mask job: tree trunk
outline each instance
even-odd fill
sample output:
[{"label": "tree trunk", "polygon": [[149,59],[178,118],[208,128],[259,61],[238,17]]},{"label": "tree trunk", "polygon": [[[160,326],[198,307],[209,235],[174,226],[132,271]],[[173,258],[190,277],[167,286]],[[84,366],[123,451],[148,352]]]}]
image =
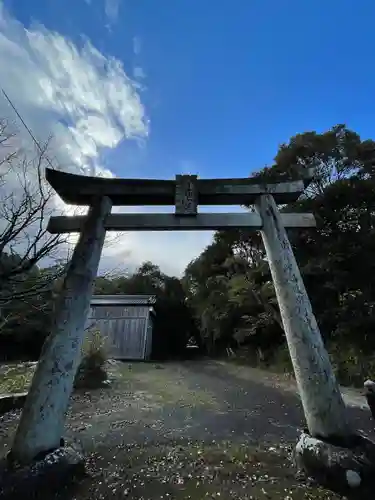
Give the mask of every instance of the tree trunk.
[{"label": "tree trunk", "polygon": [[39,454],[58,448],[64,431],[65,414],[67,410],[76,372],[80,359],[85,323],[89,309],[93,286],[96,276],[106,233],[104,222],[111,209],[111,202],[109,198],[102,198],[93,202],[73,254],[56,306],[56,311],[49,337],[46,339],[17,430],[11,451],[12,459],[22,463],[30,462]]},{"label": "tree trunk", "polygon": [[285,333],[308,428],[311,435],[315,437],[327,438],[331,437],[344,438],[353,435],[346,408],[327,353],[298,267],[275,201],[270,194],[259,197],[255,205],[261,215],[263,223],[262,236],[265,247],[276,292]]}]

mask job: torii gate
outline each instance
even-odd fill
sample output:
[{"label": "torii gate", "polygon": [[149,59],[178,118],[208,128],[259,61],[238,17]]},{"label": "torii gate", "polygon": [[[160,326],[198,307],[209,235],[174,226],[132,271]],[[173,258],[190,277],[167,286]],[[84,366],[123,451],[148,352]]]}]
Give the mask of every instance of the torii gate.
[{"label": "torii gate", "polygon": [[[312,179],[312,171],[306,178],[292,182],[269,184],[259,184],[252,178],[232,179],[203,179],[190,175],[177,175],[175,180],[111,179],[76,175],[46,168],[46,178],[65,203],[90,207],[87,216],[51,217],[48,228],[51,233],[80,233],[58,302],[51,333],[45,343],[30,389],[12,447],[12,455],[20,462],[30,461],[39,453],[59,447],[64,430],[64,422],[76,371],[79,363],[85,323],[105,237],[106,231],[189,230],[212,230],[234,228],[261,230],[276,292],[289,349],[310,435],[325,438],[353,435],[347,416],[346,409],[315,319],[285,228],[310,228],[316,226],[313,214],[280,214],[277,205],[296,201]],[[137,205],[175,205],[175,214],[111,214],[111,206],[133,206]],[[198,213],[198,205],[254,205],[257,213]]]}]

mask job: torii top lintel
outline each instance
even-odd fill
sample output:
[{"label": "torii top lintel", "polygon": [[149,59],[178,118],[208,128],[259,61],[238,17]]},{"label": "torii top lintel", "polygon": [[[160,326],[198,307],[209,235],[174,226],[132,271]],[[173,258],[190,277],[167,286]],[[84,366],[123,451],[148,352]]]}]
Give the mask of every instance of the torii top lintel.
[{"label": "torii top lintel", "polygon": [[46,168],[46,179],[65,203],[76,205],[90,205],[93,199],[105,196],[110,198],[114,206],[130,206],[175,205],[177,192],[180,184],[187,180],[192,183],[197,194],[197,205],[248,205],[253,203],[257,197],[263,194],[272,194],[276,203],[281,204],[289,203],[297,200],[311,180],[313,172],[309,170],[302,180],[269,184],[262,184],[251,178],[211,179],[199,179],[195,176],[176,176],[176,180],[130,179],[93,177],[73,174],[48,168]]}]

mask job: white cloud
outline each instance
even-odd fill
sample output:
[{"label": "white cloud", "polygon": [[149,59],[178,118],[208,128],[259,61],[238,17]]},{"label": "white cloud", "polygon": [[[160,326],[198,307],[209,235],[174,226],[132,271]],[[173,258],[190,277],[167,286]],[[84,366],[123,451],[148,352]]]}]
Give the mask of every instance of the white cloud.
[{"label": "white cloud", "polygon": [[[16,106],[18,111],[39,141],[44,142],[50,134],[53,138],[52,147],[53,162],[68,171],[91,175],[113,176],[112,172],[101,165],[102,148],[115,148],[124,139],[143,141],[149,136],[149,125],[137,86],[127,75],[120,61],[102,54],[87,40],[80,48],[67,38],[40,25],[27,29],[18,21],[8,14],[0,1],[0,64],[4,70],[0,77],[0,83]],[[115,243],[104,248],[101,268],[123,267],[131,269],[148,259],[161,266],[164,271],[174,274],[180,274],[188,262],[197,255],[211,239],[210,233],[177,233],[131,233],[112,236],[108,239]],[[0,95],[0,118],[17,119],[7,102]],[[56,205],[66,213],[72,213],[76,208],[63,205],[60,199]],[[20,124],[19,130],[24,143],[30,145],[30,138]],[[126,178],[126,169],[121,173]]]},{"label": "white cloud", "polygon": [[133,77],[136,79],[141,80],[147,77],[142,67],[136,66],[135,66],[133,70]]},{"label": "white cloud", "polygon": [[110,24],[110,25],[116,23],[116,22],[118,18],[120,6],[120,1],[122,0],[105,0],[105,13]]},{"label": "white cloud", "polygon": [[141,52],[142,45],[141,40],[141,38],[137,36],[133,37],[133,51],[135,55],[139,55]]},{"label": "white cloud", "polygon": [[[70,41],[57,33],[48,31],[42,26],[38,26],[33,29],[25,30],[22,24],[8,16],[2,7],[0,13],[0,60],[3,68],[8,69],[0,76],[0,83],[31,127],[42,140],[50,133],[54,138],[54,145],[60,163],[69,167],[95,171],[100,168],[100,148],[115,148],[123,138],[134,139],[148,137],[148,124],[142,104],[136,88],[125,72],[120,61],[104,56],[88,41],[80,49]],[[5,100],[0,106],[0,110],[10,112]]]}]

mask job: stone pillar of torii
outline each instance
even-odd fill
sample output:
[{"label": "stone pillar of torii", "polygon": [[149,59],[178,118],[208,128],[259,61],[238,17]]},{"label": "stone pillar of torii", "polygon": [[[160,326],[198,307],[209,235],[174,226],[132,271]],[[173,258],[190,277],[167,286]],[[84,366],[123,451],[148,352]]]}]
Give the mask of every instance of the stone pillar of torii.
[{"label": "stone pillar of torii", "polygon": [[[173,230],[211,230],[237,228],[260,230],[262,235],[279,305],[282,320],[308,430],[298,448],[302,457],[311,444],[305,437],[344,446],[357,435],[352,426],[298,267],[286,231],[288,227],[298,228],[315,227],[315,220],[312,214],[281,214],[277,205],[296,201],[312,178],[311,170],[302,180],[270,184],[263,184],[250,179],[200,179],[196,176],[180,175],[174,180],[109,179],[87,177],[47,169],[47,179],[65,203],[91,206],[87,216],[51,217],[48,228],[51,233],[79,232],[80,236],[72,257],[59,298],[50,336],[46,340],[30,389],[12,447],[12,457],[19,462],[29,462],[39,454],[59,447],[64,433],[64,421],[79,361],[85,322],[107,230],[124,231]],[[175,213],[133,214],[110,214],[113,205],[122,206],[149,205],[175,205]],[[245,213],[198,213],[198,205],[253,205],[257,211]]]}]

